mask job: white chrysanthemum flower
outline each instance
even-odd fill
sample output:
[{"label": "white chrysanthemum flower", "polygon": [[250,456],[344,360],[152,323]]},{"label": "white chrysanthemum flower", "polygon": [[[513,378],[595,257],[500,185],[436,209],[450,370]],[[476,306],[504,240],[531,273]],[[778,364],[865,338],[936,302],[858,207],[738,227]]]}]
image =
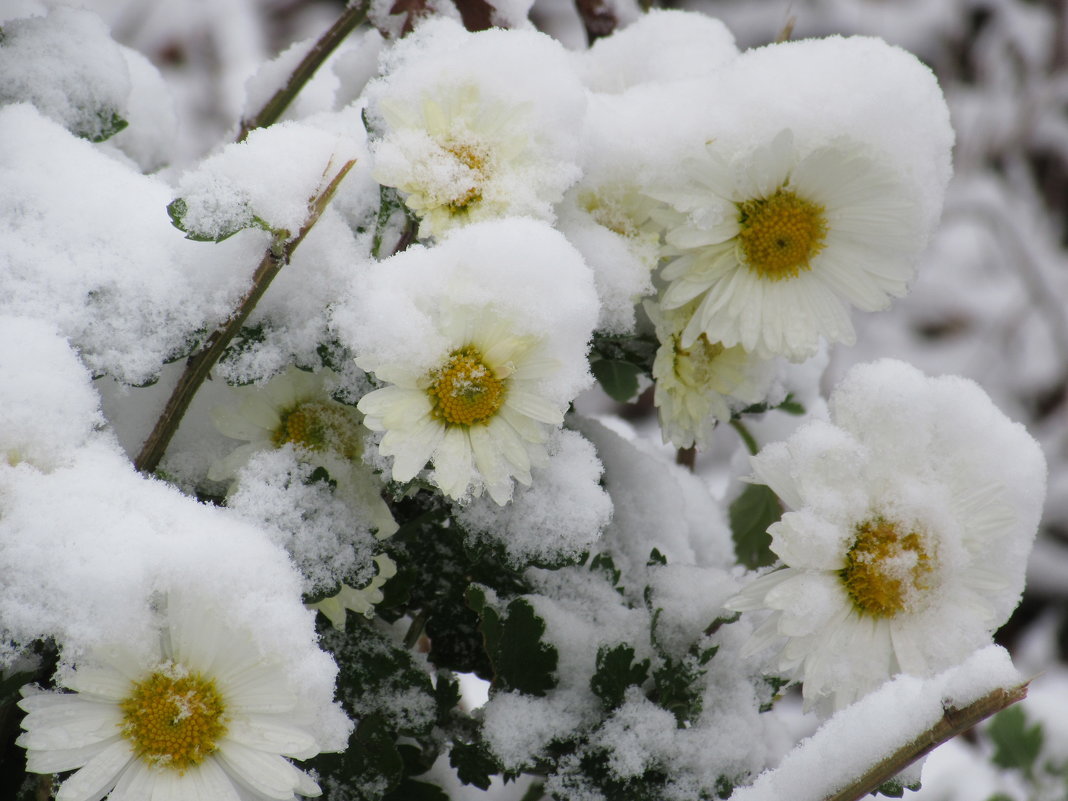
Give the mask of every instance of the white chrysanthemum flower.
[{"label": "white chrysanthemum flower", "polygon": [[337,593],[316,603],[308,604],[309,608],[322,612],[335,628],[343,629],[346,621],[346,609],[370,618],[374,611],[374,607],[385,598],[381,588],[397,573],[396,563],[386,554],[379,554],[374,557],[376,573],[369,583],[361,588],[355,588],[343,583]]},{"label": "white chrysanthemum flower", "polygon": [[315,738],[306,728],[283,666],[262,656],[247,635],[221,624],[217,615],[199,605],[170,598],[166,623],[154,660],[147,664],[121,647],[99,650],[62,676],[59,683],[73,692],[28,693],[18,704],[27,714],[17,743],[27,749],[27,770],[47,774],[78,770],[61,785],[56,801],[97,801],[106,796],[112,801],[246,801],[250,799],[290,799],[321,794],[318,785],[284,758],[309,759],[321,750]]},{"label": "white chrysanthemum flower", "polygon": [[511,497],[514,479],[529,485],[531,468],[545,464],[548,433],[560,424],[571,400],[591,383],[586,350],[599,309],[591,272],[572,245],[548,224],[531,219],[510,219],[481,222],[456,230],[433,247],[416,246],[372,266],[353,280],[351,291],[332,307],[332,324],[342,342],[356,354],[356,364],[386,385],[364,396],[357,405],[368,428],[383,432],[378,452],[393,459],[391,476],[402,483],[413,479],[430,463],[429,479],[448,496],[461,501],[486,491],[502,506]]},{"label": "white chrysanthemum flower", "polygon": [[721,343],[711,342],[703,332],[690,346],[682,347],[681,332],[691,317],[692,305],[670,312],[664,312],[654,302],[646,301],[645,311],[655,325],[660,344],[652,368],[655,387],[654,403],[657,407],[663,441],[680,448],[707,447],[717,422],[729,423],[733,411],[765,400],[776,374],[775,362],[757,358],[740,346],[726,347]]},{"label": "white chrysanthemum flower", "polygon": [[567,185],[575,176],[574,170],[564,170],[538,146],[531,119],[533,111],[529,104],[508,103],[486,96],[475,84],[466,84],[424,94],[418,102],[407,104],[391,98],[381,99],[378,107],[389,128],[374,150],[374,178],[384,185],[400,189],[406,204],[420,219],[419,236],[439,236],[457,226],[477,221],[508,216],[529,216],[552,221],[552,204],[560,200]]},{"label": "white chrysanthemum flower", "polygon": [[1039,447],[1021,426],[1006,419],[977,385],[957,377],[928,378],[909,365],[890,360],[853,368],[829,399],[833,423],[811,422],[785,442],[767,446],[752,461],[757,480],[771,487],[790,510],[771,528],[772,548],[787,566],[758,578],[727,605],[741,611],[772,610],[746,648],[750,654],[772,645],[779,647],[773,669],[803,681],[806,704],[829,710],[844,707],[899,671],[926,676],[955,665],[988,640],[1015,608],[1023,587],[1027,558],[1042,509],[1046,466]]},{"label": "white chrysanthemum flower", "polygon": [[367,510],[380,539],[391,535],[398,529],[389,508],[380,495],[381,484],[362,461],[363,439],[367,433],[357,409],[332,399],[328,385],[336,376],[328,369],[313,373],[290,367],[286,372],[275,377],[262,386],[251,385],[232,388],[236,403],[213,408],[212,416],[217,429],[225,436],[247,442],[210,468],[208,478],[218,481],[232,480],[255,453],[291,444],[297,449],[303,461],[324,467],[337,483],[339,493]]},{"label": "white chrysanthemum flower", "polygon": [[386,432],[379,447],[381,454],[394,457],[393,476],[396,481],[410,481],[429,461],[434,465],[433,480],[449,498],[463,499],[474,484],[476,495],[484,487],[495,501],[502,505],[512,498],[513,478],[529,486],[531,467],[543,467],[547,462],[546,444],[550,426],[561,426],[565,409],[538,394],[537,382],[553,373],[559,365],[542,353],[540,340],[530,336],[515,336],[506,321],[460,313],[442,320],[442,332],[451,346],[434,368],[426,370],[404,364],[369,364],[358,359],[357,363],[391,385],[368,394],[357,404],[369,429]]},{"label": "white chrysanthemum flower", "polygon": [[763,358],[781,354],[797,362],[816,353],[820,335],[833,342],[853,343],[855,339],[848,304],[869,312],[887,307],[891,297],[904,295],[923,241],[914,200],[907,184],[857,142],[841,138],[802,156],[796,149],[789,129],[754,151],[726,161],[710,142],[706,157],[690,164],[691,186],[652,193],[673,206],[676,214],[667,213],[667,241],[675,257],[661,273],[669,284],[661,300],[664,308],[673,310],[699,298],[697,310],[683,332],[682,344],[688,348],[701,334],[728,347],[739,345]]}]

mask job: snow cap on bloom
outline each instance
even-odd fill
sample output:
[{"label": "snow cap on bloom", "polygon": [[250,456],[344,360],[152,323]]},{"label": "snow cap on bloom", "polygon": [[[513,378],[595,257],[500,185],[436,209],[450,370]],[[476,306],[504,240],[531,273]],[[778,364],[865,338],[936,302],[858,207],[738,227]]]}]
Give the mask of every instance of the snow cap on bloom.
[{"label": "snow cap on bloom", "polygon": [[501,505],[511,497],[513,477],[529,485],[531,467],[545,464],[547,432],[561,423],[568,403],[591,382],[584,353],[599,309],[590,271],[565,238],[545,223],[522,218],[482,223],[459,229],[433,248],[415,247],[372,267],[357,277],[348,297],[334,308],[334,323],[341,337],[357,356],[357,364],[387,385],[365,396],[358,405],[369,428],[385,432],[380,444],[381,454],[394,457],[392,475],[396,481],[408,481],[432,461],[431,479],[449,496],[457,499],[486,490]]},{"label": "snow cap on bloom", "polygon": [[85,443],[94,429],[103,424],[98,397],[91,384],[89,375],[69,345],[51,324],[33,319],[0,315],[0,409],[0,464],[16,464],[24,461],[45,471],[69,461],[73,451]]},{"label": "snow cap on bloom", "polygon": [[17,743],[27,749],[27,770],[43,774],[78,769],[59,787],[58,801],[158,801],[180,797],[188,801],[239,801],[243,799],[290,799],[321,794],[316,782],[284,758],[308,759],[322,749],[307,725],[308,711],[301,709],[285,663],[259,651],[250,634],[224,623],[224,610],[193,596],[173,593],[166,599],[158,645],[146,658],[117,643],[95,650],[58,676],[58,685],[74,692],[26,692],[19,705],[26,713]]},{"label": "snow cap on bloom", "polygon": [[437,19],[424,22],[417,31],[392,48],[383,59],[384,78],[368,86],[369,110],[376,139],[373,143],[374,176],[381,184],[399,189],[408,207],[420,218],[420,237],[439,236],[450,229],[476,221],[522,214],[553,221],[552,207],[580,174],[575,161],[575,141],[586,98],[562,46],[547,36],[533,31],[493,30],[471,33],[453,20]]},{"label": "snow cap on bloom", "polygon": [[219,432],[233,439],[247,441],[210,468],[208,476],[213,480],[233,479],[255,453],[292,445],[301,461],[326,469],[338,484],[339,493],[364,509],[380,538],[390,536],[398,527],[380,494],[382,487],[362,460],[364,438],[368,432],[362,423],[362,415],[353,407],[335,400],[330,393],[337,385],[337,375],[327,368],[315,373],[291,367],[262,386],[250,385],[232,388],[233,404],[220,406],[212,410],[212,417]]},{"label": "snow cap on bloom", "polygon": [[673,261],[664,276],[671,284],[664,306],[677,306],[699,297],[703,302],[685,337],[686,345],[702,332],[727,344],[739,344],[762,355],[782,354],[799,361],[815,352],[820,335],[831,341],[853,342],[854,333],[847,309],[878,310],[905,292],[918,257],[937,222],[951,170],[950,153],[953,140],[946,104],[931,72],[912,55],[874,38],[832,38],[772,45],[743,54],[706,79],[679,83],[691,96],[715,98],[715,103],[700,104],[670,148],[689,138],[691,152],[652,194],[672,205],[677,214],[664,216]]},{"label": "snow cap on bloom", "polygon": [[672,81],[709,74],[738,56],[733,35],[721,21],[698,12],[654,8],[640,15],[637,20],[605,37],[596,40],[590,47],[575,54],[579,73],[587,87],[596,92],[619,93],[635,85],[659,81]]},{"label": "snow cap on bloom", "polygon": [[774,668],[802,680],[806,704],[828,711],[844,707],[898,672],[927,676],[957,664],[985,643],[1016,607],[1023,587],[1026,563],[1043,505],[1046,466],[1040,448],[1021,426],[1008,420],[976,384],[956,376],[927,377],[908,364],[887,360],[852,368],[830,398],[831,422],[809,422],[786,441],[769,445],[751,460],[757,480],[771,487],[790,509],[770,529],[772,548],[786,566],[756,579],[727,605],[739,611],[771,610],[747,647],[751,653],[775,645]]},{"label": "snow cap on bloom", "polygon": [[655,357],[652,370],[656,385],[654,402],[657,407],[663,441],[679,448],[706,447],[717,423],[730,421],[732,412],[765,400],[778,371],[776,361],[758,358],[738,345],[727,347],[701,333],[691,345],[683,347],[681,331],[691,318],[692,304],[670,312],[663,311],[653,301],[646,301],[645,310],[655,325],[660,346]]}]

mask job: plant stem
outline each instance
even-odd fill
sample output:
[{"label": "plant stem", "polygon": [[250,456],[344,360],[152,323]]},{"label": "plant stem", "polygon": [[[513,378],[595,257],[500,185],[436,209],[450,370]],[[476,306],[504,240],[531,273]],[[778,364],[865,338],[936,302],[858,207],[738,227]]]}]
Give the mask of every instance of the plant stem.
[{"label": "plant stem", "polygon": [[298,65],[286,82],[250,120],[242,120],[237,142],[244,141],[251,130],[269,125],[277,121],[292,101],[321,65],[348,35],[366,19],[368,7],[367,1],[349,5],[342,14],[315,44]]},{"label": "plant stem", "polygon": [[738,419],[731,419],[730,424],[736,431],[742,439],[750,453],[755,456],[759,450],[759,445],[746,426]]},{"label": "plant stem", "polygon": [[686,467],[692,472],[695,470],[696,450],[696,446],[691,446],[687,448],[679,448],[676,453],[676,464]]},{"label": "plant stem", "polygon": [[826,798],[825,801],[859,801],[899,773],[909,765],[927,754],[939,745],[971,728],[986,718],[1026,697],[1028,684],[1024,684],[1010,689],[997,689],[961,709],[946,708],[943,717],[931,728],[868,771],[845,788]]},{"label": "plant stem", "polygon": [[350,159],[339,170],[323,190],[309,201],[309,214],[299,232],[293,238],[285,239],[276,234],[252,277],[252,285],[234,313],[224,325],[213,332],[202,349],[187,360],[186,367],[157,422],[134,462],[136,469],[149,474],[155,470],[195,394],[234,337],[240,329],[274,278],[284,265],[288,263],[293,253],[324,211],[341,181],[356,162]]}]

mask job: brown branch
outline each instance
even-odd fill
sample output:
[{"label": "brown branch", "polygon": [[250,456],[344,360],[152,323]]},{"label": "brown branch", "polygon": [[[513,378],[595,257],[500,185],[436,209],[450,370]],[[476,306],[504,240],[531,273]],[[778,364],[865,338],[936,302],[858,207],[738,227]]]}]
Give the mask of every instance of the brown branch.
[{"label": "brown branch", "polygon": [[589,44],[593,44],[596,40],[610,35],[619,26],[613,7],[603,0],[575,0],[576,8],[583,23]]},{"label": "brown branch", "polygon": [[896,752],[873,767],[845,788],[827,797],[824,801],[859,801],[917,760],[926,755],[939,745],[971,728],[986,718],[1026,697],[1027,683],[1011,689],[996,689],[962,709],[946,708],[942,718],[932,727]]},{"label": "brown branch", "polygon": [[244,141],[251,130],[270,125],[279,119],[289,105],[322,64],[347,36],[367,18],[368,2],[364,1],[349,6],[308,52],[287,80],[286,84],[273,95],[258,113],[248,120],[243,119],[237,141]]},{"label": "brown branch", "polygon": [[349,160],[343,165],[325,188],[309,201],[309,215],[297,235],[287,239],[276,235],[253,275],[251,286],[234,313],[224,325],[213,332],[202,349],[187,360],[186,368],[134,463],[137,470],[150,473],[155,470],[194,396],[233,338],[238,332],[274,278],[287,262],[326,208],[341,181],[355,164],[355,160]]}]

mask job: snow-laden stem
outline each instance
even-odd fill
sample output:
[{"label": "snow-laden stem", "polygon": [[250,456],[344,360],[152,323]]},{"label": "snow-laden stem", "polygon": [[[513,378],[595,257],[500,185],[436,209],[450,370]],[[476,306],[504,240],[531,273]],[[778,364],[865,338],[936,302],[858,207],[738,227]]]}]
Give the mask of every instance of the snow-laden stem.
[{"label": "snow-laden stem", "polygon": [[314,45],[301,61],[285,83],[251,119],[242,120],[240,131],[237,138],[238,142],[244,141],[250,131],[261,127],[265,127],[277,121],[292,101],[328,57],[353,30],[365,21],[369,2],[364,1],[350,4],[342,14]]},{"label": "snow-laden stem", "polygon": [[988,717],[1027,697],[1027,683],[1008,689],[998,688],[961,709],[945,708],[943,716],[936,724],[896,752],[873,767],[845,788],[827,797],[824,801],[859,801],[939,745],[966,731]]},{"label": "snow-laden stem", "polygon": [[293,253],[317,221],[329,203],[340,183],[354,165],[356,160],[348,160],[337,172],[321,192],[309,200],[309,214],[296,236],[287,237],[287,232],[276,234],[253,275],[251,286],[234,313],[224,325],[213,332],[202,349],[188,359],[185,369],[150,435],[146,440],[134,463],[139,471],[151,473],[155,470],[194,396],[233,338],[241,328],[276,275],[291,258]]}]

